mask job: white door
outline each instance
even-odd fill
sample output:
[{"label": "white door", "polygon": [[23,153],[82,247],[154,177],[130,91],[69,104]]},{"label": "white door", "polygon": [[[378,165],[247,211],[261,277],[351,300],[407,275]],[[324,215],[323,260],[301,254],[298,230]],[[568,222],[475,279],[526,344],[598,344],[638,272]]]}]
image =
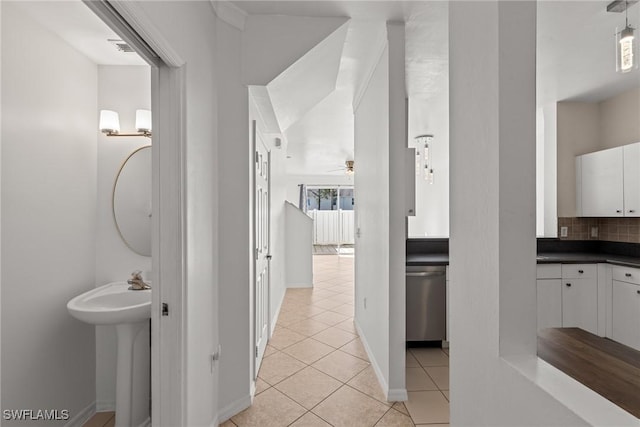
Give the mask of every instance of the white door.
[{"label": "white door", "polygon": [[582,166],[582,215],[596,217],[610,217],[623,216],[623,147],[618,147],[611,149],[583,155],[581,160]]},{"label": "white door", "polygon": [[256,122],[253,121],[252,126],[253,146],[255,147],[254,156],[254,254],[255,263],[254,274],[254,296],[255,344],[254,355],[255,359],[254,368],[254,380],[257,376],[269,336],[269,320],[270,280],[269,261],[271,257],[269,251],[270,229],[270,153],[256,129]]},{"label": "white door", "polygon": [[636,217],[640,216],[640,143],[624,146],[624,215],[630,217]]}]

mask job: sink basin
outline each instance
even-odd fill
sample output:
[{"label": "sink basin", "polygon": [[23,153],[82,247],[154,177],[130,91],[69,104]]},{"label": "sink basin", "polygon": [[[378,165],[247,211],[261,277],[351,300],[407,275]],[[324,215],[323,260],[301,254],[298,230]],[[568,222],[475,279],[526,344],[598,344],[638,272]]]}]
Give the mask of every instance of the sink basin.
[{"label": "sink basin", "polygon": [[[70,300],[67,305],[68,312],[78,320],[95,325],[115,325],[117,335],[116,412],[115,426],[120,427],[126,427],[144,425],[150,425],[148,414],[150,361],[148,355],[139,356],[139,352],[134,345],[137,336],[145,329],[151,316],[151,290],[129,290],[129,284],[125,282],[114,282],[99,287],[86,292]],[[133,405],[135,397],[139,404]],[[137,391],[134,397],[133,390]]]},{"label": "sink basin", "polygon": [[140,322],[150,318],[151,310],[151,290],[143,290],[133,291],[128,289],[130,285],[125,282],[113,282],[88,291],[70,300],[67,305],[68,312],[78,320],[95,325],[111,325]]}]

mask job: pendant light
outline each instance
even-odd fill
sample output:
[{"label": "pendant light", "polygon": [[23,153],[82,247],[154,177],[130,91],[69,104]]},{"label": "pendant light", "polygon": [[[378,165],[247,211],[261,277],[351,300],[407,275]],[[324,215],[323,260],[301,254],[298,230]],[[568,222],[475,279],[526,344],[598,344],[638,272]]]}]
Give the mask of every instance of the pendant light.
[{"label": "pendant light", "polygon": [[637,47],[637,41],[634,34],[635,30],[628,22],[628,1],[625,1],[625,26],[622,28],[616,28],[616,71],[622,73],[626,73],[638,68]]}]

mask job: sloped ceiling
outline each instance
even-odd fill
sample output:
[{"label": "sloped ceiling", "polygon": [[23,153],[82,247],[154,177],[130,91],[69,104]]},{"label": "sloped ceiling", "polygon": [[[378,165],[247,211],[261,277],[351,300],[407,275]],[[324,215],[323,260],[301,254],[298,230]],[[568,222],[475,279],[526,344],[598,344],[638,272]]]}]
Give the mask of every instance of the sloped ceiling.
[{"label": "sloped ceiling", "polygon": [[268,84],[267,87],[281,131],[286,132],[292,124],[298,121],[317,104],[335,90],[339,67],[348,27],[348,23],[343,25],[329,36],[323,40]]}]

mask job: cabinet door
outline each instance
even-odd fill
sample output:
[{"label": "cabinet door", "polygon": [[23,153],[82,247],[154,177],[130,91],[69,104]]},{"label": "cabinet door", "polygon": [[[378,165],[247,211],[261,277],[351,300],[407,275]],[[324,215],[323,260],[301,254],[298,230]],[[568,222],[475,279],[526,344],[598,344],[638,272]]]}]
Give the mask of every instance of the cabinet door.
[{"label": "cabinet door", "polygon": [[640,286],[624,282],[614,280],[612,287],[612,339],[635,349],[640,349]]},{"label": "cabinet door", "polygon": [[562,279],[562,327],[577,327],[597,335],[597,279]]},{"label": "cabinet door", "polygon": [[636,217],[640,216],[640,143],[623,146],[624,160],[624,215],[630,217]]},{"label": "cabinet door", "polygon": [[562,283],[560,279],[537,279],[537,330],[553,327],[562,327]]},{"label": "cabinet door", "polygon": [[623,216],[624,205],[623,198],[623,146],[611,149],[600,151],[583,155],[581,162],[582,175],[581,192],[582,215],[594,217],[610,217]]}]

